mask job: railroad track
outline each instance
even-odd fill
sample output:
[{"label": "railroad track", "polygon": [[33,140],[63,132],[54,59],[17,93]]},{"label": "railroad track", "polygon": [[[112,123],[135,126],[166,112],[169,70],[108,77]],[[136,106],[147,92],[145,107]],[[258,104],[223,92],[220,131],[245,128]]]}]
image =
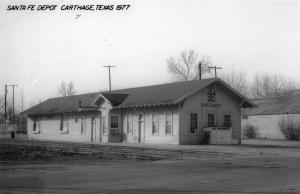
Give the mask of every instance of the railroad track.
[{"label": "railroad track", "polygon": [[11,145],[16,146],[21,148],[25,148],[37,150],[45,150],[55,152],[60,152],[80,154],[88,155],[105,154],[111,154],[122,155],[127,157],[142,158],[146,158],[161,159],[179,156],[179,155],[183,154],[183,150],[176,150],[156,148],[130,146],[122,145],[93,144],[86,143],[68,142],[47,141],[41,140],[18,140],[4,139],[0,139],[0,148]]}]

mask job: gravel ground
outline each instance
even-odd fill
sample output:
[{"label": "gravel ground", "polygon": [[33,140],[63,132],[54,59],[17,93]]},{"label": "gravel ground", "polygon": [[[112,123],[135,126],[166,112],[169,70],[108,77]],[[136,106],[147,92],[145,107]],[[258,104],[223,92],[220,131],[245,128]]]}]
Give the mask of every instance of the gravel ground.
[{"label": "gravel ground", "polygon": [[114,160],[103,160],[87,159],[80,157],[69,158],[65,160],[61,160],[17,161],[13,160],[0,162],[0,192],[8,192],[67,193],[185,193],[300,193],[300,149],[296,147],[288,147],[257,145],[253,146],[249,144],[249,146],[191,146],[191,150],[198,150],[199,152],[195,154],[185,154],[181,157],[164,160],[154,161]]}]

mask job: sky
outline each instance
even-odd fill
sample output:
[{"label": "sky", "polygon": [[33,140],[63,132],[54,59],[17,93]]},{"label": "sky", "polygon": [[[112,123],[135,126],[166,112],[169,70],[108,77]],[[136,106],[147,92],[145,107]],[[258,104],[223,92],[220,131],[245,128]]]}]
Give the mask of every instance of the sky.
[{"label": "sky", "polygon": [[[22,92],[24,97],[24,110],[32,105],[49,98],[58,96],[58,85],[63,81],[72,81],[78,94],[108,90],[108,69],[103,65],[112,65],[117,66],[111,70],[112,76],[112,89],[116,89],[172,82],[172,77],[167,68],[166,60],[171,56],[176,57],[183,50],[193,50],[201,55],[205,55],[211,58],[213,65],[222,67],[222,73],[234,70],[247,72],[249,76],[258,72],[279,73],[300,82],[300,6],[299,1],[253,1],[191,0],[187,1],[181,0],[107,1],[68,1],[0,0],[0,96],[4,96],[4,84],[17,84],[16,93],[16,106],[20,109]],[[129,10],[120,11],[60,11],[60,5],[72,5],[101,4],[105,5],[130,4]],[[30,5],[56,4],[58,8],[53,11],[29,11],[25,10],[7,11],[8,5],[21,5]],[[8,96],[11,100],[12,88],[9,88]]]}]

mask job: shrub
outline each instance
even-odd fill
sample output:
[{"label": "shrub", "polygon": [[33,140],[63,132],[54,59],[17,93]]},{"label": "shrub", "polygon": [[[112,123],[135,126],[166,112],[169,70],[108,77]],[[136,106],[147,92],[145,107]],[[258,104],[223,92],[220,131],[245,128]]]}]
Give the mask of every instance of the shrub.
[{"label": "shrub", "polygon": [[295,119],[296,118],[292,115],[284,115],[279,119],[278,123],[277,123],[279,128],[286,138],[288,140],[295,140],[299,141],[300,139],[300,121]]},{"label": "shrub", "polygon": [[244,126],[244,136],[250,139],[253,139],[257,137],[257,128],[254,126],[250,124],[248,124]]}]

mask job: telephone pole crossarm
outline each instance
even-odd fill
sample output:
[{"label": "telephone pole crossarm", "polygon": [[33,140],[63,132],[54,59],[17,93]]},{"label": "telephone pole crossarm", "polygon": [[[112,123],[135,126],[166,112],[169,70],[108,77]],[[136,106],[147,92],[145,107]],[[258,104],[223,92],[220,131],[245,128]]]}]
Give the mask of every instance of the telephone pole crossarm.
[{"label": "telephone pole crossarm", "polygon": [[217,78],[217,69],[222,69],[222,67],[213,66],[209,66],[208,69],[214,69],[215,73],[215,78]]}]

